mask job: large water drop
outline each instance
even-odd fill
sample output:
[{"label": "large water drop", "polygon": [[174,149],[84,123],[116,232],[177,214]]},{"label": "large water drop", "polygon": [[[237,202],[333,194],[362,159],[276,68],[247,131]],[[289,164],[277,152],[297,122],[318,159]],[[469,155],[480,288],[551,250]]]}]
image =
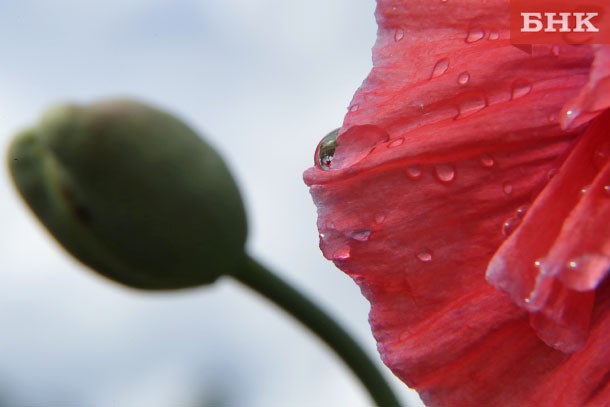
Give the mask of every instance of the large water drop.
[{"label": "large water drop", "polygon": [[367,156],[377,144],[386,142],[389,138],[388,132],[376,126],[370,125],[363,125],[361,126],[353,126],[339,136],[337,130],[324,137],[320,143],[317,150],[317,166],[324,170],[336,170],[345,168],[355,164]]}]

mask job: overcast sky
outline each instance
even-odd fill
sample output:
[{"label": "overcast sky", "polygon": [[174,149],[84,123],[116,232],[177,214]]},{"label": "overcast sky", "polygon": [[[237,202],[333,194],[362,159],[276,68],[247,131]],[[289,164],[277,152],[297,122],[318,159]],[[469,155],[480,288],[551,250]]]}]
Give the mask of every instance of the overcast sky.
[{"label": "overcast sky", "polygon": [[[371,68],[371,51],[376,31],[373,0],[115,0],[93,1],[65,0],[1,0],[0,5],[0,143],[4,157],[9,140],[17,130],[34,122],[48,105],[65,100],[85,102],[111,96],[129,96],[160,105],[186,120],[219,150],[236,176],[245,200],[250,224],[248,251],[332,312],[378,360],[367,320],[368,305],[353,282],[323,258],[318,248],[315,209],[301,175],[313,162],[313,153],[320,138],[340,125],[353,94]],[[17,197],[3,165],[0,178],[0,406],[190,407],[203,400],[224,400],[225,406],[272,407],[369,406],[368,397],[340,362],[314,338],[279,311],[233,282],[224,280],[209,288],[166,294],[147,294],[123,288],[98,277],[68,257],[38,224]],[[415,400],[406,387],[383,368],[404,400]]]}]

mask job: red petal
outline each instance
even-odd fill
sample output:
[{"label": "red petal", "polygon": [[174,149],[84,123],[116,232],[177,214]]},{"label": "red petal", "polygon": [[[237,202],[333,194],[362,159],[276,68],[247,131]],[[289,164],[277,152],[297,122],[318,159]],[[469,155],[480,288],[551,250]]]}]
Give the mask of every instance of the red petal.
[{"label": "red petal", "polygon": [[594,45],[595,55],[595,59],[592,65],[589,81],[577,97],[565,106],[562,111],[562,125],[566,128],[573,128],[589,121],[596,116],[602,111],[610,106],[610,45]]},{"label": "red petal", "polygon": [[529,210],[518,231],[503,243],[491,262],[487,274],[488,280],[496,286],[510,293],[512,299],[518,304],[538,314],[533,317],[533,324],[542,339],[559,350],[570,352],[581,349],[586,342],[592,302],[591,293],[605,276],[610,266],[610,234],[607,229],[610,219],[610,191],[606,191],[606,186],[610,184],[610,162],[601,163],[593,159],[601,146],[605,146],[610,122],[610,112],[596,120],[580,138],[566,161]]},{"label": "red petal", "polygon": [[[584,279],[564,272],[547,289],[546,301],[531,321],[545,340],[557,344],[557,335],[570,334],[566,341],[583,346],[582,338],[590,334],[583,350],[569,356],[546,345],[531,328],[529,313],[484,280],[488,263],[509,234],[516,242],[536,212],[545,212],[536,197],[564,161],[557,179],[568,170],[574,143],[587,144],[597,131],[582,137],[582,127],[563,132],[558,123],[562,107],[587,85],[594,53],[589,46],[534,46],[531,56],[508,44],[508,1],[475,2],[379,1],[377,12],[379,30],[374,55],[375,67],[354,98],[337,141],[333,159],[325,171],[319,166],[307,170],[304,177],[318,208],[322,253],[355,279],[371,303],[370,321],[384,362],[407,384],[417,389],[429,405],[473,406],[484,405],[580,405],[588,401],[607,400],[610,352],[603,343],[610,332],[608,284],[600,284],[604,271],[593,278],[590,265]],[[578,230],[591,212],[585,198],[558,204],[567,208],[554,231],[536,230],[543,238],[503,261],[511,263],[510,273],[490,271],[523,307],[538,274],[532,267],[538,248],[552,249],[553,239],[573,218],[565,219],[580,201],[583,213],[573,219]],[[560,253],[582,254],[591,247],[574,244],[547,258],[561,260]],[[587,176],[575,167],[570,180],[580,191]],[[573,289],[597,283],[597,295]],[[591,238],[591,244],[600,244],[599,236]]]}]

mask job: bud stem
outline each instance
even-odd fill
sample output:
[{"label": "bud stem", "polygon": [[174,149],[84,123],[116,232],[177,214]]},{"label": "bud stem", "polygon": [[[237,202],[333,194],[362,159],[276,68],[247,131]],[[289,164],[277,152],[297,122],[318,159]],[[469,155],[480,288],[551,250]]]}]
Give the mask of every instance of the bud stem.
[{"label": "bud stem", "polygon": [[399,402],[378,368],[366,353],[338,323],[316,305],[287,283],[261,265],[249,257],[243,267],[231,275],[237,280],[260,294],[287,312],[303,324],[330,347],[354,373],[367,390],[378,407],[401,407]]}]

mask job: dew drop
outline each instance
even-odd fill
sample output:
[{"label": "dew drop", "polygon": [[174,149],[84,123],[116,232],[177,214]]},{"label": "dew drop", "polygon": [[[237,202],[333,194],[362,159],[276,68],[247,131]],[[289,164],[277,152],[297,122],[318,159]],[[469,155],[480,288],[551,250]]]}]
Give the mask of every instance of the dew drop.
[{"label": "dew drop", "polygon": [[351,248],[347,245],[343,245],[345,246],[342,246],[332,253],[331,258],[331,260],[339,261],[343,261],[349,259],[350,257]]},{"label": "dew drop", "polygon": [[458,76],[457,80],[460,85],[466,85],[468,84],[470,80],[470,76],[469,72],[465,71],[458,75]]},{"label": "dew drop", "polygon": [[388,144],[388,148],[392,148],[397,147],[403,144],[404,140],[404,138],[399,138],[392,141]]},{"label": "dew drop", "polygon": [[441,181],[447,183],[454,181],[456,173],[454,167],[450,164],[437,164],[435,168],[436,177]]},{"label": "dew drop", "polygon": [[389,138],[389,134],[377,126],[369,125],[364,125],[360,126],[353,126],[339,136],[338,135],[338,129],[324,137],[318,146],[316,165],[323,170],[335,170],[342,169],[355,164],[367,156],[374,148],[378,144],[386,142]]},{"label": "dew drop", "polygon": [[567,270],[563,273],[562,278],[573,288],[578,291],[588,291],[596,289],[599,284],[604,280],[610,266],[610,256],[599,253],[589,252],[568,261],[566,265]]},{"label": "dew drop", "polygon": [[449,1],[447,0],[441,0],[442,3],[446,3]]},{"label": "dew drop", "polygon": [[371,235],[372,231],[369,229],[362,229],[354,231],[351,235],[351,238],[358,241],[363,242],[364,242],[368,241]]},{"label": "dew drop", "polygon": [[480,94],[471,94],[465,96],[459,100],[458,105],[458,112],[454,119],[459,119],[467,117],[480,111],[487,107],[487,102],[484,96]]},{"label": "dew drop", "polygon": [[584,195],[588,192],[590,186],[588,185],[584,187],[583,187],[580,192],[583,196]]},{"label": "dew drop", "polygon": [[502,228],[503,234],[508,237],[509,236],[517,229],[521,222],[521,219],[518,217],[512,217],[505,221]]},{"label": "dew drop", "polygon": [[350,112],[354,112],[358,110],[359,108],[359,104],[354,104],[350,106],[349,109]]},{"label": "dew drop", "polygon": [[610,185],[604,185],[606,186],[602,186],[604,187],[602,188],[604,192],[607,197],[610,197]]},{"label": "dew drop", "polygon": [[532,85],[531,81],[524,79],[518,79],[513,82],[511,90],[511,98],[514,100],[525,96],[529,94],[532,90]]},{"label": "dew drop", "polygon": [[476,27],[475,28],[471,28],[468,32],[465,41],[467,43],[473,43],[478,41],[484,38],[485,37],[485,33],[483,29]]},{"label": "dew drop", "polygon": [[561,119],[560,117],[562,127],[565,129],[569,129],[580,115],[581,113],[580,108],[576,107],[572,107],[563,113]]},{"label": "dew drop", "polygon": [[498,32],[494,31],[491,31],[488,38],[490,40],[495,40],[499,39],[500,36]]},{"label": "dew drop", "polygon": [[437,61],[433,68],[430,79],[438,77],[444,74],[447,70],[449,66],[449,60],[448,58],[444,58]]},{"label": "dew drop", "polygon": [[381,224],[385,221],[386,217],[385,215],[381,214],[377,214],[375,217],[375,221],[377,224]]},{"label": "dew drop", "polygon": [[503,185],[503,190],[506,195],[508,195],[512,194],[513,190],[513,186],[511,183],[507,182],[506,181]]},{"label": "dew drop", "polygon": [[554,56],[559,56],[560,52],[560,47],[557,45],[553,45],[551,49],[551,54]]},{"label": "dew drop", "polygon": [[316,164],[322,169],[329,169],[331,166],[336,147],[336,139],[340,129],[336,129],[325,136],[320,142],[316,150],[316,158],[317,156]]},{"label": "dew drop", "polygon": [[481,154],[480,158],[480,162],[482,166],[486,168],[490,168],[494,166],[495,165],[495,161],[494,160],[490,155],[486,154]]},{"label": "dew drop", "polygon": [[408,177],[412,179],[419,179],[422,175],[422,171],[420,166],[418,165],[412,165],[408,167],[407,168],[405,172],[407,176]]},{"label": "dew drop", "polygon": [[525,216],[526,212],[527,214],[528,206],[524,205],[524,206],[519,207],[516,212],[516,217],[520,219],[521,219]]},{"label": "dew drop", "polygon": [[432,259],[432,254],[428,249],[424,248],[416,254],[416,257],[422,262],[426,263],[431,261]]},{"label": "dew drop", "polygon": [[404,37],[404,30],[401,28],[397,28],[394,34],[394,39],[396,42],[401,41]]}]

